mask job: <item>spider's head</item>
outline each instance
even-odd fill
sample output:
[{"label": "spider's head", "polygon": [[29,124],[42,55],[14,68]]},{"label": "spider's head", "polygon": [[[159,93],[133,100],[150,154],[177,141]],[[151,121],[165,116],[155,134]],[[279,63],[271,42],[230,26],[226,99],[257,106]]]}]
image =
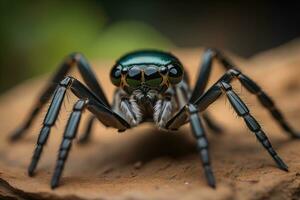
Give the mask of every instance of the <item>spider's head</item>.
[{"label": "spider's head", "polygon": [[136,93],[143,94],[146,98],[148,94],[153,93],[159,94],[165,92],[167,88],[171,85],[175,85],[179,83],[183,78],[184,71],[182,65],[179,60],[172,55],[164,52],[156,51],[138,51],[126,55],[120,59],[112,69],[110,75],[111,80],[114,85],[122,88],[129,94],[134,94]]}]

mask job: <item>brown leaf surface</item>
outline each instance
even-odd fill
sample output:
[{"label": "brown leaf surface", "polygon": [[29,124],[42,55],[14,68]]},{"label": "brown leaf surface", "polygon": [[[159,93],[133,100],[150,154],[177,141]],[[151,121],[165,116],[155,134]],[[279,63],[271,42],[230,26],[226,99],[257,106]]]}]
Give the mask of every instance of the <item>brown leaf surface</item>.
[{"label": "brown leaf surface", "polygon": [[[237,118],[230,106],[223,98],[209,109],[218,122],[224,126],[227,131],[222,135],[206,131],[210,142],[212,163],[217,181],[217,190],[210,189],[206,184],[199,158],[195,150],[194,142],[188,126],[183,127],[179,132],[169,133],[158,131],[149,123],[120,134],[114,130],[104,128],[99,122],[93,129],[92,141],[86,145],[79,145],[74,143],[62,177],[60,187],[52,191],[49,186],[62,133],[74,98],[70,94],[70,101],[61,112],[60,119],[51,133],[48,143],[44,151],[35,176],[31,178],[27,176],[27,167],[30,161],[39,130],[46,108],[24,138],[16,143],[10,143],[7,139],[9,135],[24,119],[47,80],[45,77],[25,82],[2,96],[0,100],[0,129],[1,133],[0,156],[0,197],[10,199],[140,199],[144,200],[163,199],[185,199],[189,200],[212,199],[227,200],[238,199],[300,199],[300,141],[289,139],[254,98],[236,83],[236,90],[245,99],[254,115],[262,124],[275,148],[289,166],[290,172],[284,172],[278,169],[270,157],[256,140],[253,134],[247,130],[242,120]],[[275,100],[293,126],[300,131],[300,41],[294,42],[274,50],[263,53],[248,60],[244,60],[233,56],[233,60],[240,66],[243,71],[259,83]],[[188,49],[173,51],[182,60],[194,82],[202,49]],[[93,66],[106,66],[97,68],[98,77],[108,96],[112,96],[113,88],[109,80],[108,73],[113,62],[98,62]],[[212,79],[212,83],[223,73],[220,66],[216,64]],[[79,134],[83,131],[81,125]]]}]

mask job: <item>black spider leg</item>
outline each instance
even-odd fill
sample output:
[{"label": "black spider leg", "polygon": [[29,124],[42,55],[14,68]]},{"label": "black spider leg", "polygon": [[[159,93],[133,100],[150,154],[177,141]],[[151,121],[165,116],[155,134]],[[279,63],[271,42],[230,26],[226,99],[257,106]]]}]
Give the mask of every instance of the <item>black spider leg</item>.
[{"label": "black spider leg", "polygon": [[68,73],[72,67],[77,66],[81,75],[83,79],[87,85],[101,100],[104,105],[109,106],[107,99],[92,70],[90,66],[82,54],[78,53],[73,53],[66,58],[58,69],[49,83],[46,87],[45,91],[41,94],[38,100],[35,104],[33,109],[30,113],[28,118],[23,125],[14,132],[11,136],[11,140],[16,140],[20,138],[25,134],[27,129],[29,128],[39,112],[45,104],[46,104],[53,94],[57,85]]},{"label": "black spider leg", "polygon": [[[209,49],[205,51],[203,55],[202,62],[199,67],[200,71],[199,70],[198,75],[196,83],[193,89],[192,90],[189,100],[189,102],[193,102],[194,100],[202,95],[207,85],[208,81],[209,80],[212,66],[212,62],[214,58],[217,54],[216,52],[210,49]],[[223,128],[212,119],[208,113],[209,112],[204,112],[203,114],[203,118],[210,129],[214,131],[216,133],[220,133],[224,132]]]},{"label": "black spider leg", "polygon": [[52,189],[58,186],[59,181],[67,158],[72,145],[72,141],[76,136],[77,131],[79,123],[80,123],[81,115],[87,103],[83,100],[78,100],[74,106],[71,114],[65,129],[62,142],[61,143],[59,151],[55,169],[51,182],[51,187]]},{"label": "black spider leg", "polygon": [[[263,145],[279,167],[281,169],[287,171],[287,167],[285,164],[277,154],[273,148],[269,140],[254,117],[250,114],[249,110],[242,100],[239,97],[232,89],[230,83],[234,77],[230,69],[223,77],[200,97],[193,104],[198,108],[198,112],[202,112],[207,109],[208,106],[214,102],[224,93],[225,93],[231,104],[238,115],[243,118],[248,128],[253,132],[254,132],[257,138],[260,142]],[[184,109],[182,109],[167,123],[166,127],[170,129],[177,129],[184,124],[185,124],[188,118],[188,115]]]},{"label": "black spider leg", "polygon": [[281,159],[277,154],[273,148],[269,140],[259,124],[253,116],[251,115],[249,110],[245,104],[239,97],[232,89],[232,86],[228,83],[224,82],[220,82],[222,88],[225,92],[227,97],[234,109],[238,116],[243,118],[248,128],[255,134],[257,138],[260,142],[265,148],[274,160],[280,169],[287,171],[288,171],[288,167],[287,166]]},{"label": "black spider leg", "polygon": [[[243,118],[247,126],[255,135],[258,140],[271,156],[279,168],[285,171],[288,171],[288,167],[282,160],[273,148],[268,138],[254,117],[251,115],[249,110],[243,101],[239,97],[232,89],[230,83],[233,79],[235,77],[240,73],[235,70],[227,70],[229,71],[225,74],[212,86],[192,104],[191,103],[184,107],[178,112],[167,122],[166,127],[167,129],[176,130],[183,125],[189,121],[192,123],[189,117],[189,114],[186,109],[188,105],[193,105],[197,108],[198,112],[202,112],[206,110],[208,106],[214,102],[224,93],[225,93],[231,104],[238,115]],[[199,127],[199,131],[203,131],[200,129]]]},{"label": "black spider leg", "polygon": [[[28,169],[28,175],[32,176],[40,158],[43,148],[47,141],[51,128],[54,124],[56,120],[60,110],[67,89],[70,89],[78,98],[82,100],[86,100],[87,104],[86,106],[88,110],[94,114],[104,125],[108,127],[112,127],[118,129],[119,131],[123,131],[131,127],[124,119],[114,112],[108,107],[92,92],[77,80],[71,77],[67,77],[62,81],[61,81],[56,90],[49,108],[44,120],[42,128],[37,141],[37,145],[34,152],[31,163]],[[74,126],[73,122],[69,121],[70,126],[69,125],[66,127],[71,127]]]},{"label": "black spider leg", "polygon": [[[212,170],[210,162],[210,158],[208,148],[208,141],[205,134],[205,130],[203,126],[199,114],[198,116],[198,111],[195,105],[188,103],[188,100],[190,89],[187,83],[187,79],[177,85],[175,89],[176,95],[178,99],[179,106],[182,107],[181,112],[187,115],[184,120],[180,115],[176,115],[169,121],[167,122],[166,127],[168,129],[176,130],[187,120],[191,121],[190,122],[191,128],[194,136],[197,141],[197,149],[199,153],[205,173],[206,178],[209,185],[214,188],[215,186],[215,179]],[[177,122],[183,120],[180,126],[170,126],[170,121],[172,120],[176,125]],[[204,119],[208,125],[212,125],[207,122],[211,122],[209,117],[206,113],[202,116],[208,117]]]},{"label": "black spider leg", "polygon": [[[181,108],[187,104],[191,95],[191,91],[189,83],[189,78],[187,73],[185,73],[184,80],[173,88],[176,94],[178,103],[179,103],[179,107]],[[223,131],[221,127],[212,119],[208,112],[204,112],[203,115],[203,117],[204,121],[208,127],[209,128],[215,133],[222,133]]]},{"label": "black spider leg", "polygon": [[204,52],[203,58],[203,63],[198,77],[197,82],[191,97],[190,102],[193,102],[202,95],[206,87],[212,69],[212,65],[213,59],[219,60],[223,67],[227,70],[232,69],[230,73],[234,76],[236,76],[243,86],[251,93],[256,95],[259,101],[270,113],[275,120],[282,128],[284,130],[292,137],[296,138],[300,138],[300,134],[296,133],[296,132],[288,123],[285,119],[282,113],[276,106],[272,99],[252,80],[248,77],[242,73],[238,69],[232,62],[219,51],[215,49],[209,49]]},{"label": "black spider leg", "polygon": [[[78,143],[83,144],[85,144],[90,140],[91,136],[91,131],[95,117],[96,116],[91,116],[88,120],[88,122],[85,130],[80,138],[79,137]],[[118,93],[119,93],[119,89],[115,90],[113,97],[114,95],[113,101],[110,107],[111,109],[115,111],[116,106],[119,106],[120,101],[119,103],[121,97],[120,97]],[[117,99],[119,100],[118,103],[117,103]],[[119,104],[117,105],[115,104]]]},{"label": "black spider leg", "polygon": [[275,121],[280,125],[283,130],[292,137],[295,138],[300,138],[300,134],[295,131],[288,123],[284,117],[282,113],[271,98],[252,80],[244,74],[237,70],[232,70],[232,73],[249,92],[257,96],[258,99],[261,105],[267,109],[272,116]]},{"label": "black spider leg", "polygon": [[208,147],[208,141],[206,137],[204,128],[201,121],[200,117],[199,117],[197,108],[192,104],[187,104],[185,107],[186,112],[188,113],[190,122],[191,128],[195,137],[197,141],[197,149],[200,155],[200,156],[204,170],[208,184],[212,187],[215,188],[216,185],[215,180],[210,162],[210,159]]},{"label": "black spider leg", "polygon": [[190,99],[190,102],[193,102],[201,96],[204,92],[211,74],[212,67],[213,61],[215,58],[220,59],[223,65],[222,66],[224,67],[226,71],[230,69],[234,69],[233,64],[232,66],[231,61],[223,56],[220,52],[214,49],[208,49],[204,52],[202,62],[200,69],[200,72],[198,73],[198,77]]}]

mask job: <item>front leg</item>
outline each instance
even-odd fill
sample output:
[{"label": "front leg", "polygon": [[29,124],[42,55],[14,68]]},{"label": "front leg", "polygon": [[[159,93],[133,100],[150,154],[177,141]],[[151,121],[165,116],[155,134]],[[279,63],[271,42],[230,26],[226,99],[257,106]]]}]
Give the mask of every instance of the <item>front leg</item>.
[{"label": "front leg", "polygon": [[212,188],[216,188],[216,184],[214,176],[211,165],[209,151],[209,145],[208,141],[206,137],[205,131],[200,118],[198,114],[198,110],[193,104],[189,104],[185,106],[185,110],[188,114],[191,127],[194,137],[197,141],[197,149],[200,156],[207,181],[207,182]]},{"label": "front leg", "polygon": [[[56,90],[54,94],[49,108],[43,122],[43,126],[40,132],[34,152],[31,163],[28,169],[28,173],[31,177],[33,175],[36,168],[45,144],[47,143],[51,129],[54,125],[56,121],[60,111],[67,90],[69,90],[83,101],[79,102],[86,102],[86,108],[98,118],[104,125],[108,127],[112,127],[118,129],[119,131],[123,131],[131,127],[121,116],[120,116],[105,105],[99,100],[97,96],[93,93],[86,87],[76,79],[71,77],[67,77],[61,81]],[[75,125],[80,122],[72,119],[70,123],[71,128],[66,129],[74,131]],[[75,106],[74,109],[78,111],[80,110],[80,115],[83,110],[83,106],[79,108]],[[77,103],[81,105],[83,103]],[[71,133],[75,135],[75,132]],[[71,123],[72,122],[77,122],[75,123]]]},{"label": "front leg", "polygon": [[273,117],[276,122],[280,125],[285,132],[294,138],[300,138],[299,133],[297,133],[287,121],[282,113],[275,104],[273,100],[269,96],[266,92],[263,91],[259,85],[258,85],[251,79],[240,71],[237,66],[234,65],[232,61],[221,52],[215,49],[207,49],[204,53],[203,57],[203,61],[200,72],[198,76],[196,84],[189,101],[190,103],[197,104],[198,99],[202,98],[203,93],[207,85],[213,65],[212,65],[214,60],[218,60],[223,68],[227,70],[227,72],[224,76],[224,78],[231,81],[233,78],[237,78],[246,89],[251,93],[257,96],[258,99],[262,106],[268,110]]},{"label": "front leg", "polygon": [[[138,105],[135,100],[126,94],[123,90],[119,89],[117,89],[114,94],[114,98],[112,106],[112,110],[122,116],[131,127],[137,126],[142,120],[142,116],[141,111]],[[87,124],[86,129],[81,137],[78,141],[80,144],[84,144],[88,142],[91,136],[91,131],[93,123],[94,122],[96,117],[95,116],[91,116]]]},{"label": "front leg", "polygon": [[[183,108],[188,102],[191,102],[190,97],[191,99],[191,91],[190,87],[188,83],[188,77],[185,77],[187,78],[180,83],[174,89],[179,108]],[[206,112],[203,113],[203,119],[207,126],[215,133],[222,133],[224,132],[223,128],[221,128],[219,124],[214,121],[209,114],[207,110]],[[193,90],[194,92],[197,91],[201,83],[197,83],[200,81],[198,80]],[[203,78],[201,75],[199,78]],[[170,119],[169,117],[168,120]],[[164,124],[165,125],[166,121]]]},{"label": "front leg", "polygon": [[59,67],[57,71],[52,78],[40,95],[30,113],[28,117],[20,127],[12,133],[10,139],[14,141],[20,139],[26,132],[30,127],[32,123],[36,118],[41,111],[43,107],[49,100],[53,95],[57,86],[61,80],[63,80],[66,75],[69,74],[72,68],[77,67],[84,81],[88,87],[99,99],[105,106],[110,107],[110,106],[101,86],[98,81],[95,74],[92,69],[88,62],[82,54],[78,53],[73,53],[67,56]]}]

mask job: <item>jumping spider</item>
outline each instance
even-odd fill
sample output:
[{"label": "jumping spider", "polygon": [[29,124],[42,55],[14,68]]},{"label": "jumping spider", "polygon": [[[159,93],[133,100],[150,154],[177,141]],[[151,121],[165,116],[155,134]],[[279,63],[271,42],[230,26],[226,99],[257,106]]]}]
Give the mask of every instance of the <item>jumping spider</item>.
[{"label": "jumping spider", "polygon": [[[91,132],[92,123],[97,119],[105,126],[117,129],[119,131],[124,131],[147,121],[153,122],[158,128],[168,130],[176,130],[186,123],[190,123],[193,134],[197,142],[197,146],[208,183],[211,187],[215,187],[215,179],[211,168],[208,147],[208,143],[201,120],[202,117],[210,128],[218,132],[222,131],[219,127],[209,116],[205,111],[209,105],[215,102],[222,94],[226,96],[239,117],[243,118],[249,130],[253,132],[259,141],[272,157],[280,169],[287,171],[288,167],[281,159],[272,146],[266,135],[256,120],[250,113],[246,105],[232,89],[231,82],[236,79],[251,93],[257,96],[260,103],[266,108],[281,127],[291,136],[295,138],[300,137],[289,125],[271,99],[256,83],[244,74],[227,58],[219,51],[212,49],[207,49],[204,54],[202,64],[195,87],[191,88],[181,62],[172,54],[160,51],[149,50],[132,52],[120,58],[113,67],[110,74],[111,81],[116,87],[113,104],[110,105],[94,73],[85,58],[80,53],[75,53],[68,56],[61,65],[51,81],[53,83],[60,83],[57,85],[49,84],[39,99],[26,122],[12,136],[13,141],[20,138],[30,126],[41,109],[52,95],[52,101],[44,120],[28,172],[31,177],[34,173],[44,146],[48,138],[50,131],[56,120],[67,90],[72,91],[79,99],[75,104],[67,124],[59,151],[55,171],[51,183],[52,188],[57,187],[67,158],[70,150],[72,141],[76,135],[82,112],[86,109],[94,115],[89,120],[85,134],[81,137],[81,142],[87,141]],[[218,60],[226,71],[217,82],[205,91],[212,67],[212,63],[214,59]],[[70,76],[66,76],[73,66],[77,66],[85,84]]]}]

